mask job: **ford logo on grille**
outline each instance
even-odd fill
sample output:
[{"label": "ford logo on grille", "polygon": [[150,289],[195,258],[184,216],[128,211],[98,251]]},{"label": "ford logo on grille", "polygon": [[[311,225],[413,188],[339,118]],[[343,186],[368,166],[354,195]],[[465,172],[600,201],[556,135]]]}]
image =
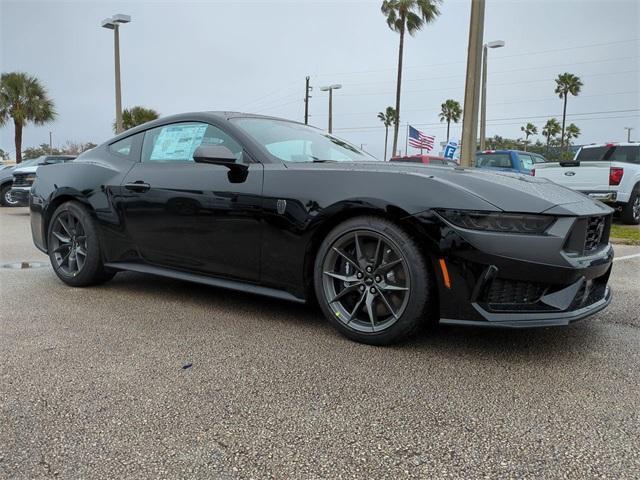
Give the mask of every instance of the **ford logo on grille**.
[{"label": "ford logo on grille", "polygon": [[574,176],[575,174],[575,172],[571,171],[567,171],[569,172],[565,172],[564,175],[567,176]]}]

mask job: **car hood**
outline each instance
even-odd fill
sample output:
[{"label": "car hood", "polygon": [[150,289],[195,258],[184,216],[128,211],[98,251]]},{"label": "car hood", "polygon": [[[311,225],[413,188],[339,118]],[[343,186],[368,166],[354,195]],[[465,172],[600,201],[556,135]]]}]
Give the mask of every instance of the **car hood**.
[{"label": "car hood", "polygon": [[38,167],[39,166],[35,165],[33,166],[18,168],[12,171],[14,175],[17,174],[33,173],[37,171]]},{"label": "car hood", "polygon": [[593,200],[587,196],[554,183],[546,179],[511,172],[491,171],[487,169],[435,166],[395,162],[332,162],[330,163],[305,163],[306,168],[329,169],[411,175],[422,177],[431,182],[437,182],[478,197],[501,210],[526,213],[547,213],[573,215],[608,213],[612,211],[609,207]]}]

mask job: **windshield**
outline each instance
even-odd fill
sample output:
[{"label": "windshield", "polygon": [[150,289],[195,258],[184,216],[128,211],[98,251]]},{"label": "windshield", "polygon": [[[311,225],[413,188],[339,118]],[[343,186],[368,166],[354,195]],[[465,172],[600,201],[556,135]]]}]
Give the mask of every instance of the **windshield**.
[{"label": "windshield", "polygon": [[349,162],[358,161],[373,161],[378,160],[347,142],[337,138],[316,128],[287,121],[261,118],[233,118],[232,121],[266,149],[270,154],[279,159],[288,162],[341,161]]},{"label": "windshield", "polygon": [[587,161],[610,161],[630,163],[636,164],[640,163],[640,158],[639,154],[640,150],[640,146],[607,146],[586,148],[582,148],[575,159],[580,162]]}]

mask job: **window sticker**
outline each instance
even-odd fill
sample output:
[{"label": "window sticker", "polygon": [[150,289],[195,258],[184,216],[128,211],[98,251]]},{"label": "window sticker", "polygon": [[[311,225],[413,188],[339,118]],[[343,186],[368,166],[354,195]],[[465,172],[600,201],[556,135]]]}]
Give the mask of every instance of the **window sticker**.
[{"label": "window sticker", "polygon": [[156,138],[150,160],[192,160],[193,154],[196,148],[201,144],[207,125],[203,124],[186,124],[184,125],[175,125],[164,127]]}]

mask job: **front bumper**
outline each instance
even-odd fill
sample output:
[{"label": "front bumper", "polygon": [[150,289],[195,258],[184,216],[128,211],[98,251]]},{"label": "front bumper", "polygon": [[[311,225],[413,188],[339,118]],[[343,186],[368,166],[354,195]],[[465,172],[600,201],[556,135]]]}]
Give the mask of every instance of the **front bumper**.
[{"label": "front bumper", "polygon": [[28,205],[30,192],[30,187],[11,187],[11,194],[14,200],[18,202],[22,205]]},{"label": "front bumper", "polygon": [[519,329],[564,326],[592,315],[604,309],[610,304],[612,297],[612,293],[610,287],[606,285],[604,296],[599,300],[576,310],[563,312],[527,313],[491,313],[483,310],[480,306],[474,305],[487,319],[482,321],[451,319],[441,318],[439,323],[451,325],[477,326],[498,328]]},{"label": "front bumper", "polygon": [[[456,325],[470,325],[507,328],[526,328],[567,325],[602,310],[611,302],[612,293],[607,284],[611,271],[614,252],[608,239],[612,210],[606,209],[607,214],[566,217],[560,217],[545,235],[512,235],[458,228],[435,215],[423,215],[419,220],[432,234],[439,232],[440,241],[430,249],[438,288],[440,323]],[[600,235],[594,243],[591,234],[595,224]],[[593,224],[594,219],[602,220]]]}]

